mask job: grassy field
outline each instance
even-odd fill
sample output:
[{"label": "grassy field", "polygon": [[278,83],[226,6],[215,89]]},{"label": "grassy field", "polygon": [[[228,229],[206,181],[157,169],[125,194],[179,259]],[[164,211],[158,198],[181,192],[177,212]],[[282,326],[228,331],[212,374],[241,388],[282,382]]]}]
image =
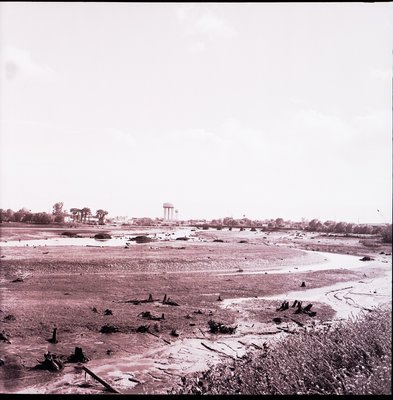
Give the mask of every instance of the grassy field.
[{"label": "grassy field", "polygon": [[392,325],[391,308],[379,308],[372,313],[362,314],[356,318],[340,324],[328,330],[314,330],[290,337],[278,342],[262,351],[257,351],[248,354],[240,361],[222,363],[205,372],[184,380],[181,388],[174,389],[169,393],[180,394],[208,394],[299,395],[391,395],[392,353]]}]

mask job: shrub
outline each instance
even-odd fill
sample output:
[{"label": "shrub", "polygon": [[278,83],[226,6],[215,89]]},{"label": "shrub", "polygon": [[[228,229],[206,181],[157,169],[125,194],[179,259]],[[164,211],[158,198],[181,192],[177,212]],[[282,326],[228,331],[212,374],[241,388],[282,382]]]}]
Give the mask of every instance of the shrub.
[{"label": "shrub", "polygon": [[286,339],[277,341],[273,346],[254,353],[248,353],[240,360],[235,360],[230,364],[220,364],[203,373],[183,381],[183,387],[172,389],[169,393],[184,394],[271,394],[335,394],[346,395],[391,394],[391,339],[392,335],[391,308],[376,308],[367,314],[360,314],[357,318],[351,319],[345,323],[341,322],[327,332],[317,329],[291,336]]}]

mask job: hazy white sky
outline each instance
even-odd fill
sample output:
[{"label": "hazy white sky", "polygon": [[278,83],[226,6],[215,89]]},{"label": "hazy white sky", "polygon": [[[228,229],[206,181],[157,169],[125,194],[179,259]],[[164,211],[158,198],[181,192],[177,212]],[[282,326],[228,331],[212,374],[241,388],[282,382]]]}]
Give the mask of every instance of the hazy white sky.
[{"label": "hazy white sky", "polygon": [[0,207],[16,209],[26,207],[34,211],[50,211],[54,202],[63,201],[66,209],[77,207],[104,208],[112,216],[163,217],[162,202],[172,202],[182,218],[248,217],[253,219],[282,218],[295,220],[316,218],[360,222],[389,222],[392,217],[392,80],[393,8],[391,3],[109,3],[4,3],[0,4],[1,79],[0,84]]}]

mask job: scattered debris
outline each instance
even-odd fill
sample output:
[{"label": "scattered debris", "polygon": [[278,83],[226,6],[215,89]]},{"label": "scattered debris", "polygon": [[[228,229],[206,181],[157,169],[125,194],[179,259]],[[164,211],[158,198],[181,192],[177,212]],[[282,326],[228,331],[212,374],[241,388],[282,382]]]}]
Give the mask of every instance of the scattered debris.
[{"label": "scattered debris", "polygon": [[131,377],[129,377],[128,380],[134,382],[138,384],[141,384],[142,382],[135,378]]},{"label": "scattered debris", "polygon": [[114,325],[107,324],[103,326],[102,326],[100,330],[101,333],[112,333],[119,332],[119,328],[118,327]]},{"label": "scattered debris", "polygon": [[299,326],[302,327],[305,325],[300,322],[292,318],[289,318],[294,322]]},{"label": "scattered debris", "polygon": [[165,293],[162,303],[162,304],[175,306],[179,306],[179,304],[171,300],[170,299]]},{"label": "scattered debris", "polygon": [[80,347],[75,347],[74,353],[68,357],[68,361],[72,363],[77,362],[79,362],[84,363],[89,361],[89,359],[83,352],[82,348]]},{"label": "scattered debris", "polygon": [[44,361],[38,361],[40,364],[35,368],[43,369],[56,372],[61,370],[65,367],[60,357],[53,353],[53,354],[48,351],[48,352],[44,354]]},{"label": "scattered debris", "polygon": [[11,344],[11,342],[9,338],[9,335],[5,333],[4,329],[1,333],[0,331],[0,340],[5,341],[10,344]]},{"label": "scattered debris", "polygon": [[138,317],[140,317],[151,320],[164,320],[165,318],[164,313],[162,313],[161,317],[157,317],[152,315],[150,311],[145,311],[138,314]]},{"label": "scattered debris", "polygon": [[178,337],[179,335],[179,333],[177,333],[176,329],[172,329],[170,333],[171,336]]},{"label": "scattered debris", "polygon": [[276,311],[280,311],[287,310],[289,307],[289,303],[288,301],[284,301],[279,308],[276,309]]},{"label": "scattered debris", "polygon": [[225,356],[226,357],[233,359],[235,359],[235,358],[227,354],[216,349],[214,349],[205,344],[206,343],[201,342],[202,345],[209,350],[220,354]]},{"label": "scattered debris", "polygon": [[139,326],[136,330],[136,332],[141,333],[145,333],[149,331],[150,325],[143,325]]},{"label": "scattered debris", "polygon": [[142,300],[128,300],[123,302],[126,303],[131,303],[135,305],[138,305],[144,303],[151,303],[157,301],[159,301],[159,299],[153,299],[153,297],[150,293],[148,299]]},{"label": "scattered debris", "polygon": [[213,320],[209,320],[208,323],[210,330],[211,333],[219,333],[232,334],[236,331],[237,327],[238,326],[233,327],[229,326],[227,326],[221,323],[217,323],[217,322]]}]

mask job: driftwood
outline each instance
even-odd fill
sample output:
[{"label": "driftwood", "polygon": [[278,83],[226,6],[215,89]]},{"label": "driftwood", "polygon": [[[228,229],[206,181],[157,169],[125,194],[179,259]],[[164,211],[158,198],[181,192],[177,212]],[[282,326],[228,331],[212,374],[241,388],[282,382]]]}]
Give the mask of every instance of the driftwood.
[{"label": "driftwood", "polygon": [[289,308],[289,303],[288,301],[284,301],[279,308],[276,309],[276,311],[281,311],[285,310]]},{"label": "driftwood", "polygon": [[48,351],[48,352],[44,354],[44,361],[39,361],[39,363],[38,368],[43,369],[45,369],[51,371],[59,371],[63,369],[64,368],[64,364],[56,354],[53,354]]},{"label": "driftwood", "polygon": [[163,340],[165,343],[170,344],[171,344],[171,342],[166,340],[167,339],[161,338],[161,337],[157,335],[152,332],[151,333],[148,329],[147,332],[148,333],[158,338]]},{"label": "driftwood", "polygon": [[311,303],[309,304],[305,307],[304,306],[304,311],[309,312],[307,311],[311,311],[309,310],[311,309],[313,305]]},{"label": "driftwood", "polygon": [[179,304],[171,300],[170,299],[165,293],[162,303],[162,304],[175,306],[179,306]]},{"label": "driftwood", "polygon": [[83,370],[91,376],[105,387],[111,392],[114,393],[120,393],[119,391],[114,388],[108,383],[94,373],[88,368],[86,366],[82,366]]},{"label": "driftwood", "polygon": [[148,299],[142,300],[127,300],[123,302],[126,303],[131,303],[135,305],[137,305],[143,303],[149,303],[157,301],[159,301],[159,299],[153,299],[153,297],[150,293]]},{"label": "driftwood", "polygon": [[229,358],[234,359],[235,359],[234,357],[227,354],[223,352],[216,349],[214,349],[205,344],[206,343],[201,342],[202,345],[209,350],[217,353]]},{"label": "driftwood", "polygon": [[305,325],[300,322],[292,318],[289,318],[294,322],[299,326],[302,327]]}]

